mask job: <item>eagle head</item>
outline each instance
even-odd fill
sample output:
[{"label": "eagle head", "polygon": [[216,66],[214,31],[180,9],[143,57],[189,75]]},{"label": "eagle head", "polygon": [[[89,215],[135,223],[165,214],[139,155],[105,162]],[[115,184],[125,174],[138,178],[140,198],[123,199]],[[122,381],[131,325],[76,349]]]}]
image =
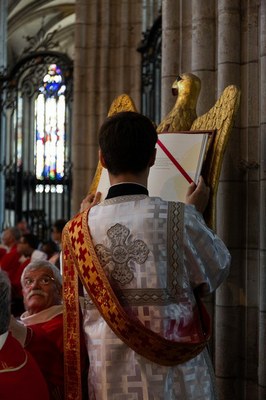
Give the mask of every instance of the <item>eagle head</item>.
[{"label": "eagle head", "polygon": [[175,96],[182,94],[188,95],[193,97],[197,99],[200,92],[201,86],[201,80],[195,75],[191,73],[185,73],[178,75],[172,86],[172,94]]}]

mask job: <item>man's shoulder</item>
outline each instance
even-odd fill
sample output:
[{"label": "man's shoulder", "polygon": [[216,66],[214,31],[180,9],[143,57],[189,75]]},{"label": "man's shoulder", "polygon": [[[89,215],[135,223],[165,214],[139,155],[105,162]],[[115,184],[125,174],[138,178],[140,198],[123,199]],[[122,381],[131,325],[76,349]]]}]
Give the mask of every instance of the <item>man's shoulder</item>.
[{"label": "man's shoulder", "polygon": [[11,250],[2,256],[0,263],[2,269],[9,269],[15,267],[20,264],[19,260],[21,256],[18,252],[16,248],[13,248],[15,249]]},{"label": "man's shoulder", "polygon": [[51,328],[51,329],[55,329],[60,328],[63,326],[63,313],[56,315],[52,318],[42,323],[45,325]]},{"label": "man's shoulder", "polygon": [[10,332],[9,332],[7,337],[0,352],[1,366],[0,371],[4,372],[9,370],[13,368],[13,369],[17,369],[22,368],[25,362],[26,358],[26,354],[23,348],[16,338],[14,338]]}]

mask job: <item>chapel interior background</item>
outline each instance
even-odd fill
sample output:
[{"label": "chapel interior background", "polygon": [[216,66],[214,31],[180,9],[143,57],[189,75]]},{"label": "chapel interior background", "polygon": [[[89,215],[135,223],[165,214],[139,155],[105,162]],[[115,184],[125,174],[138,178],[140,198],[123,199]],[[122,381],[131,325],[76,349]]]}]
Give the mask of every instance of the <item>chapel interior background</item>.
[{"label": "chapel interior background", "polygon": [[199,116],[209,110],[227,85],[235,83],[241,90],[241,103],[224,159],[217,199],[217,231],[229,248],[232,255],[232,269],[228,279],[212,298],[207,299],[207,305],[213,316],[214,338],[211,345],[220,399],[262,400],[266,397],[266,192],[266,2],[262,0],[177,0],[75,0],[0,0],[0,228],[11,225],[17,220],[25,216],[38,235],[47,235],[53,221],[60,217],[68,218],[77,212],[81,200],[87,193],[97,165],[97,130],[108,112],[110,104],[117,95],[128,92],[138,109],[158,123],[171,108],[175,100],[171,94],[171,85],[179,72],[192,72],[200,77],[202,84],[197,110]]}]

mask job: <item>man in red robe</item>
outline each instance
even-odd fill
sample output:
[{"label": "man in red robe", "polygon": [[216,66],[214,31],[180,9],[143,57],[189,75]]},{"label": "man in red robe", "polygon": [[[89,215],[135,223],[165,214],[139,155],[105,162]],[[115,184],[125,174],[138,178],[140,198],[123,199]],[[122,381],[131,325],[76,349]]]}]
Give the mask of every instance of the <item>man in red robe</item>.
[{"label": "man in red robe", "polygon": [[0,271],[0,396],[1,400],[37,400],[49,400],[49,395],[47,386],[43,376],[35,361],[32,357],[11,334],[8,329],[10,318],[10,303],[11,289],[10,282],[5,272]]},{"label": "man in red robe", "polygon": [[13,301],[14,305],[12,309],[12,313],[16,316],[20,316],[22,312],[25,311],[23,303],[23,298],[21,282],[21,278],[23,271],[28,264],[33,261],[40,260],[47,260],[47,255],[42,251],[38,250],[39,240],[37,236],[30,233],[26,233],[22,234],[17,244],[17,250],[20,255],[21,259],[20,260],[21,262],[19,266],[16,270],[16,273],[12,275],[12,287]]},{"label": "man in red robe", "polygon": [[17,322],[13,317],[10,327],[13,334],[34,358],[39,366],[47,382],[50,395],[50,399],[59,400],[64,399],[64,375],[63,352],[63,321],[61,296],[62,288],[62,281],[60,271],[52,264],[44,260],[34,261],[26,266],[22,274],[21,281],[25,308],[27,311],[22,314],[20,320],[22,323]]},{"label": "man in red robe", "polygon": [[24,309],[21,290],[20,279],[22,271],[21,268],[21,255],[18,249],[18,243],[21,237],[21,233],[19,229],[15,227],[11,227],[4,230],[2,234],[2,242],[6,249],[6,253],[1,257],[0,262],[0,268],[7,273],[11,283],[12,294],[11,297],[11,312],[16,316],[20,315]]},{"label": "man in red robe", "polygon": [[21,254],[17,250],[17,244],[20,238],[21,234],[19,230],[15,227],[11,227],[4,230],[2,234],[2,243],[7,249],[6,253],[1,257],[0,262],[0,266],[2,270],[6,271],[12,284],[12,276],[15,275],[17,269],[20,265],[20,260]]}]

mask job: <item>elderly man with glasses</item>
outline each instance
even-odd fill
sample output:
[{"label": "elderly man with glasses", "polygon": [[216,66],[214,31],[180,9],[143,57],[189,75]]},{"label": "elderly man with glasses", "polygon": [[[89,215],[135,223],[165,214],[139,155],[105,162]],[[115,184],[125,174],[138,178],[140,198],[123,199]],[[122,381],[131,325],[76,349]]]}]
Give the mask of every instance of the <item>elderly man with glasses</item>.
[{"label": "elderly man with glasses", "polygon": [[10,328],[13,334],[32,355],[37,362],[47,382],[50,394],[50,398],[59,400],[64,398],[64,375],[63,352],[63,317],[62,294],[62,278],[57,267],[45,260],[34,261],[27,265],[22,274],[21,281],[24,303],[26,311],[21,315],[19,323],[13,318],[10,325]]},{"label": "elderly man with glasses", "polygon": [[9,331],[9,324],[11,313],[10,307],[11,299],[11,283],[5,271],[0,271],[0,400],[16,400],[24,398],[22,394],[26,394],[27,400],[50,400],[46,383],[35,360],[31,356],[12,335]]}]

